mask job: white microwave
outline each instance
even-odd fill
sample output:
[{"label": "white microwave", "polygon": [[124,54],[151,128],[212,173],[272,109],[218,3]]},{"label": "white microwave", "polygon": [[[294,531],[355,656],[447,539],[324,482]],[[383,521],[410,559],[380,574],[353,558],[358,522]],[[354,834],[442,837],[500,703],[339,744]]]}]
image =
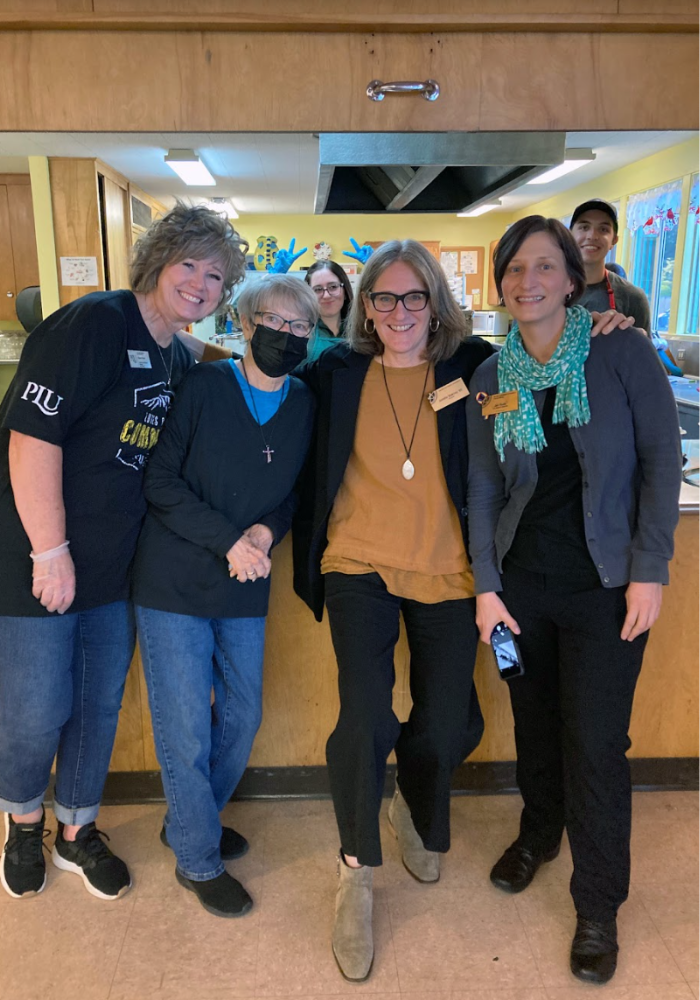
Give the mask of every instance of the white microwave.
[{"label": "white microwave", "polygon": [[509,317],[507,313],[494,311],[474,311],[472,318],[472,331],[474,335],[506,336],[508,332]]}]

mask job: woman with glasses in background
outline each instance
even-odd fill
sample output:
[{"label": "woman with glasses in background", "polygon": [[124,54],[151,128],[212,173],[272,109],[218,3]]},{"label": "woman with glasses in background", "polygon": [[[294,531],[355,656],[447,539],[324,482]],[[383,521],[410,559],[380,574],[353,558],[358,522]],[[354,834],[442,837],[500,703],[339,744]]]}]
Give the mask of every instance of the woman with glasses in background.
[{"label": "woman with glasses in background", "polygon": [[353,292],[347,275],[342,266],[331,260],[315,262],[306,273],[305,280],[317,297],[320,316],[315,328],[314,335],[309,345],[308,360],[314,360],[327,348],[338,342],[343,337],[345,324],[353,299]]},{"label": "woman with glasses in background", "polygon": [[[373,959],[372,912],[372,872],[382,861],[379,818],[387,757],[395,748],[399,781],[388,815],[406,867],[419,882],[437,882],[440,852],[448,851],[451,774],[480,741],[483,725],[472,681],[477,642],[474,593],[466,550],[467,447],[464,401],[470,376],[493,349],[486,341],[468,337],[465,317],[455,302],[439,264],[418,241],[408,240],[385,243],[366,262],[347,325],[347,344],[334,345],[298,372],[318,396],[318,421],[294,527],[295,588],[320,621],[326,605],[339,671],[340,715],[327,746],[327,760],[341,846],[333,951],[344,978],[359,982],[368,977]],[[400,723],[392,709],[394,657],[402,612],[408,637],[413,705],[408,721]],[[326,284],[320,267],[310,278],[311,286]]]},{"label": "woman with glasses in background", "polygon": [[314,400],[307,386],[289,374],[306,356],[308,340],[318,317],[316,298],[304,283],[290,276],[269,274],[243,290],[237,305],[249,351],[242,360],[227,359],[195,367],[184,380],[168,424],[153,453],[144,485],[149,509],[139,543],[134,570],[134,600],[156,744],[168,806],[161,838],[177,855],[176,878],[211,913],[225,918],[243,915],[253,904],[248,892],[224,869],[224,861],[238,858],[249,848],[245,838],[229,827],[222,828],[219,815],[242,777],[261,718],[264,636],[270,584],[270,549],[287,533],[295,504],[293,488],[305,459],[313,424]]}]

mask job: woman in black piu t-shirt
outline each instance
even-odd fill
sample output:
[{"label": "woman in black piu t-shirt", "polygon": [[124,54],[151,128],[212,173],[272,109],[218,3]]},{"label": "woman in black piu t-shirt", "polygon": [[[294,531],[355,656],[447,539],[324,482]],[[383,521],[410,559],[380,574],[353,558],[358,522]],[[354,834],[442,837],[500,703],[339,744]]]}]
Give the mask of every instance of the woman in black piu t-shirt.
[{"label": "woman in black piu t-shirt", "polygon": [[228,918],[246,913],[253,903],[243,886],[224,870],[224,861],[240,857],[249,848],[246,840],[230,827],[221,827],[220,814],[242,777],[261,718],[263,650],[270,581],[270,548],[287,533],[296,503],[293,488],[305,458],[313,426],[314,398],[305,384],[288,374],[306,355],[308,339],[319,316],[315,295],[303,281],[285,274],[269,274],[243,288],[237,307],[250,349],[242,361],[224,360],[196,367],[184,381],[146,475],[146,492],[149,508],[137,552],[134,574],[134,599],[156,745],[168,806],[161,838],[177,855],[176,879],[212,914]]},{"label": "woman in black piu t-shirt", "polygon": [[142,475],[150,452],[159,437],[175,387],[193,362],[184,347],[172,338],[180,328],[213,313],[243,276],[246,246],[227,220],[205,208],[176,207],[153,225],[135,247],[131,268],[132,291],[95,292],[51,314],[29,337],[15,377],[0,410],[0,560],[4,569],[0,586],[0,811],[4,812],[4,849],[0,858],[0,883],[14,899],[41,892],[45,885],[43,801],[53,761],[57,756],[54,808],[59,827],[52,855],[55,866],[81,876],[89,893],[112,900],[129,890],[130,878],[126,865],[109,851],[95,825],[112,749],[125,679],[134,648],[133,616],[129,602],[129,571],[145,510]]}]

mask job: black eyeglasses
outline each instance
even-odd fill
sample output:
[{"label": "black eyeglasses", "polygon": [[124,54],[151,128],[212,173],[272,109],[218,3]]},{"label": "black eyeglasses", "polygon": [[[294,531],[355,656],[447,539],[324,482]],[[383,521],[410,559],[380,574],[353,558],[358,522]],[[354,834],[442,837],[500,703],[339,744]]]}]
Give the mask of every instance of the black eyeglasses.
[{"label": "black eyeglasses", "polygon": [[423,311],[427,306],[429,299],[429,291],[410,291],[401,295],[389,292],[371,292],[368,296],[371,301],[373,306],[378,312],[387,313],[391,312],[395,309],[399,302],[403,303],[406,310],[413,312]]},{"label": "black eyeglasses", "polygon": [[308,321],[301,319],[297,319],[287,320],[275,313],[261,311],[254,313],[256,317],[262,317],[263,325],[273,330],[280,331],[286,324],[294,335],[300,337],[308,337],[314,325]]},{"label": "black eyeglasses", "polygon": [[338,295],[343,287],[339,282],[333,282],[335,283],[330,283],[325,286],[313,286],[312,291],[320,298],[325,294],[332,296]]}]

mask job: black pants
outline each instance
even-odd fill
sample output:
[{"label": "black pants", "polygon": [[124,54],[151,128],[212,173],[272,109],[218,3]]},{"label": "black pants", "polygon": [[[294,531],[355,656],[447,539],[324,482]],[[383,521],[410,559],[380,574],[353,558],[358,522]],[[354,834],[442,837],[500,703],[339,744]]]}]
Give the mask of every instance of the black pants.
[{"label": "black pants", "polygon": [[[373,867],[382,863],[379,827],[379,813],[385,778],[386,761],[392,749],[396,749],[398,782],[419,834],[428,850],[444,852],[449,849],[450,779],[455,768],[477,747],[483,733],[483,722],[473,682],[477,637],[474,599],[466,599],[427,604],[391,596],[379,574],[350,575],[330,572],[326,577],[326,602],[339,673],[340,714],[326,747],[330,781],[343,852]],[[403,613],[410,652],[410,684],[413,706],[408,721],[400,724],[391,707],[394,681],[394,649],[399,637],[399,612]]]},{"label": "black pants", "polygon": [[524,800],[519,841],[536,852],[545,852],[557,846],[566,827],[573,857],[572,895],[578,915],[594,921],[611,921],[628,895],[630,872],[631,788],[627,751],[631,745],[628,735],[635,686],[640,671],[648,632],[629,643],[619,638],[626,612],[625,587],[570,593],[548,588],[546,577],[513,569],[504,571],[502,599],[522,630],[518,639],[526,674],[508,682],[515,724],[518,784]]}]

